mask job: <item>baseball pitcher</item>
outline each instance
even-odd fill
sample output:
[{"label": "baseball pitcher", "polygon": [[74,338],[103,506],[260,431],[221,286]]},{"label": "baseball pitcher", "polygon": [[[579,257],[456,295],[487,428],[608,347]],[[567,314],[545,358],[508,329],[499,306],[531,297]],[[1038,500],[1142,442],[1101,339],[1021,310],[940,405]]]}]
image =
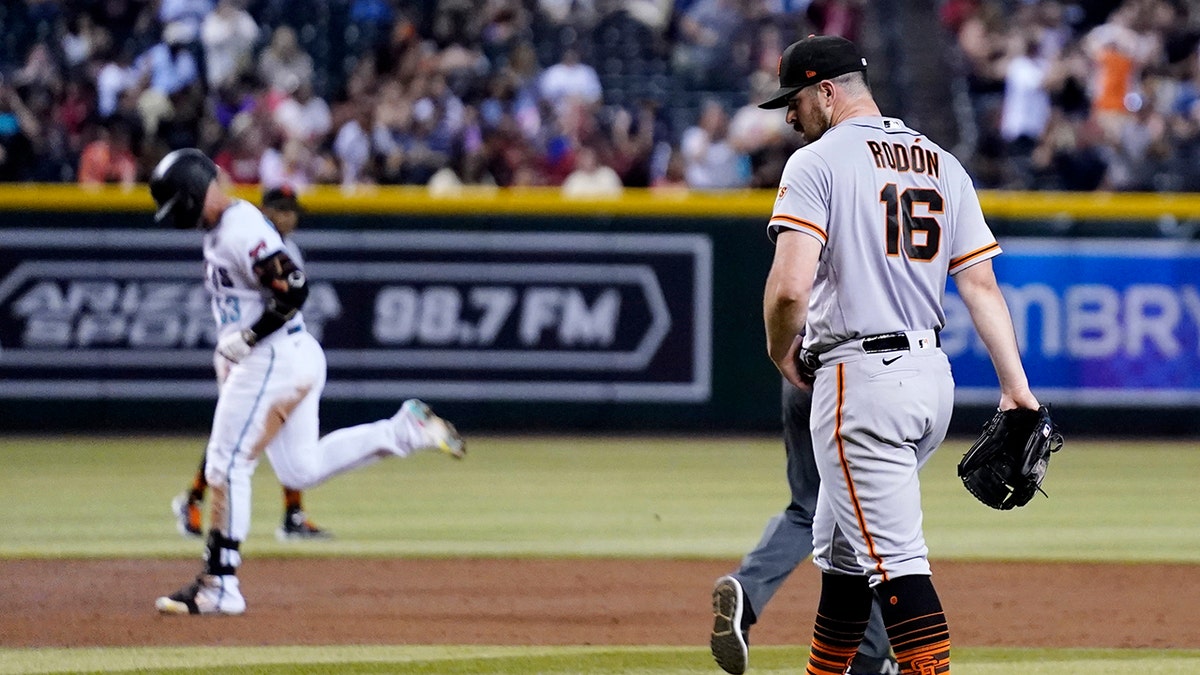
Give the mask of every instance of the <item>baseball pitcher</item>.
[{"label": "baseball pitcher", "polygon": [[939,331],[946,321],[942,303],[947,276],[951,275],[994,364],[1000,384],[1000,408],[1038,408],[1020,360],[1009,311],[993,275],[990,259],[1001,252],[986,223],[969,175],[952,155],[898,119],[882,117],[865,79],[866,61],[853,43],[837,36],[811,36],[787,47],[780,60],[780,87],[762,108],[786,108],[786,119],[808,141],[786,163],[768,232],[777,247],[763,297],[768,354],[784,376],[798,387],[813,387],[810,427],[821,485],[813,525],[814,561],[822,571],[822,587],[806,674],[842,675],[859,645],[876,595],[902,674],[937,675],[950,672],[950,633],[931,574],[923,531],[918,472],[945,438],[953,406],[953,382],[948,358],[940,348]]}]

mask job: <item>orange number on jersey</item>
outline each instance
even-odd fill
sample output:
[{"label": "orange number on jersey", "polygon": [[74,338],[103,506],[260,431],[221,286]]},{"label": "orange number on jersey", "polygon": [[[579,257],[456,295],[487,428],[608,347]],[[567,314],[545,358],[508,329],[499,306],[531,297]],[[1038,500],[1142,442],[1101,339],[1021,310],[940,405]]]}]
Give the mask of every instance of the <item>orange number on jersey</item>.
[{"label": "orange number on jersey", "polygon": [[925,204],[929,214],[942,214],[944,209],[944,199],[937,190],[929,188],[908,188],[900,193],[896,184],[890,182],[880,191],[880,200],[886,207],[886,223],[885,234],[887,255],[898,256],[902,247],[908,260],[929,261],[937,256],[940,244],[941,226],[938,220],[931,216],[919,216],[914,214],[914,205]]}]

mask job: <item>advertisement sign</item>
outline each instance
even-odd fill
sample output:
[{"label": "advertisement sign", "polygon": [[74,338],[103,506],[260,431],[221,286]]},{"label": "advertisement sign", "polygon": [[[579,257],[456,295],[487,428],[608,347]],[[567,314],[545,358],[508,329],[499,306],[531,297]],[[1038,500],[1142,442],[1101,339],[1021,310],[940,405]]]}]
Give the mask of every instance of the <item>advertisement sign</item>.
[{"label": "advertisement sign", "polygon": [[[1000,241],[1004,253],[994,260],[995,270],[1011,310],[1028,378],[1037,397],[1053,403],[1124,407],[1200,405],[1200,244],[1158,240],[1068,240],[1024,239]],[[951,280],[946,290],[947,324],[941,336],[944,349],[951,358],[959,403],[990,404],[999,401],[995,372]]]},{"label": "advertisement sign", "polygon": [[[712,244],[704,234],[326,231],[297,233],[312,286],[304,311],[306,326],[324,345],[329,366],[326,400],[364,400],[415,396],[459,400],[707,402],[711,394]],[[201,234],[195,231],[0,229],[0,398],[212,398],[216,394],[212,368],[214,321],[202,280]]]}]

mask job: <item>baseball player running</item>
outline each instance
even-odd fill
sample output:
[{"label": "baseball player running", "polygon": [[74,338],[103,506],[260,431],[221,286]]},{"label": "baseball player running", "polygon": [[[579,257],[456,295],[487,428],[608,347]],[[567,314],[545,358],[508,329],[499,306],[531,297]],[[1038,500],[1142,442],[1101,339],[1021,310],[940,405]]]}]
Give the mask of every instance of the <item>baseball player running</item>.
[{"label": "baseball player running", "polygon": [[[292,260],[298,268],[304,269],[304,262],[299,248],[291,237],[299,223],[299,218],[302,210],[294,190],[285,186],[268,190],[263,195],[261,209],[263,214],[279,233]],[[208,487],[205,471],[205,453],[201,453],[199,466],[188,489],[174,498],[171,507],[179,532],[186,537],[203,537],[202,506]],[[309,519],[303,506],[303,495],[301,491],[283,487],[284,513],[282,523],[276,530],[276,537],[281,541],[304,539],[327,539],[332,537],[332,533],[318,526]],[[218,367],[219,374],[227,370],[223,367]]]},{"label": "baseball player running", "polygon": [[[785,379],[782,383],[782,423],[791,501],[787,508],[769,521],[757,546],[745,556],[736,571],[717,579],[713,589],[714,624],[710,640],[711,651],[718,665],[731,675],[742,675],[748,666],[748,632],[779,588],[797,566],[813,552],[813,516],[816,509],[820,479],[815,464],[809,423],[812,400],[810,388],[797,388]],[[896,675],[900,669],[890,654],[890,646],[877,604],[873,604],[865,635],[847,675]]]},{"label": "baseball player running", "polygon": [[787,47],[780,60],[780,87],[761,108],[787,108],[786,118],[808,141],[787,162],[767,233],[777,247],[764,291],[764,318],[769,356],[793,385],[813,388],[811,428],[820,487],[813,525],[814,561],[823,573],[807,675],[842,675],[861,642],[875,596],[903,674],[950,673],[950,633],[931,574],[923,532],[918,472],[943,440],[953,409],[953,381],[948,361],[937,336],[946,319],[942,305],[947,274],[952,276],[998,374],[1001,409],[1039,407],[1024,374],[1009,313],[989,261],[1001,251],[986,223],[969,176],[952,155],[897,119],[882,117],[865,79],[866,61],[853,43],[836,36],[811,36]]},{"label": "baseball player running", "polygon": [[406,457],[416,452],[435,449],[458,459],[465,455],[465,444],[455,428],[418,400],[409,398],[391,418],[341,429],[319,438],[319,399],[326,380],[326,360],[321,346],[305,329],[301,308],[308,294],[305,274],[293,261],[276,229],[249,203],[230,196],[211,160],[196,149],[181,149],[164,156],[151,174],[150,189],[158,208],[154,220],[182,229],[200,227],[204,232],[205,281],[218,327],[216,354],[224,369],[206,455],[206,478],[212,492],[209,529],[202,572],[193,583],[155,602],[159,612],[171,614],[242,614],[247,607],[236,575],[242,559],[240,549],[250,527],[251,478],[260,456],[265,453],[282,485],[302,491],[342,472],[367,466],[386,456]]}]

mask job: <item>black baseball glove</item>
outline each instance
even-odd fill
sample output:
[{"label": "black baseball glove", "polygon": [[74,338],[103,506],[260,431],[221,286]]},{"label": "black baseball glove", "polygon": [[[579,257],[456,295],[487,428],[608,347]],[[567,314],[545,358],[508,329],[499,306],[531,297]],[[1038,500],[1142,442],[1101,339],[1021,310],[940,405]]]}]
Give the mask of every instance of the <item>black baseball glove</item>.
[{"label": "black baseball glove", "polygon": [[982,433],[958,464],[957,471],[967,490],[987,506],[1001,510],[1009,510],[1027,504],[1036,492],[1040,492],[1051,454],[1061,449],[1064,439],[1051,419],[1048,407],[1042,406],[1038,410],[1018,409],[997,412],[985,425]]},{"label": "black baseball glove", "polygon": [[812,352],[803,348],[799,348],[795,353],[794,360],[800,380],[811,388],[815,381],[816,371],[820,366],[820,361],[818,356]]}]

